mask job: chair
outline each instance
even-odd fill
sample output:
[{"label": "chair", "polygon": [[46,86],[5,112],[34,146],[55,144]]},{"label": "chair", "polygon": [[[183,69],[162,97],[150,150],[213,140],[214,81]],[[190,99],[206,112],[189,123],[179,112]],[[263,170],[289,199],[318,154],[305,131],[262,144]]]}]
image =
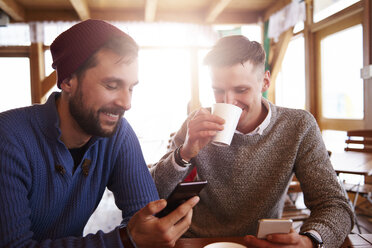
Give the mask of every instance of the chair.
[{"label": "chair", "polygon": [[[346,152],[350,151],[357,152],[372,153],[372,130],[348,130],[347,133],[347,139],[345,140],[346,146],[344,149]],[[355,184],[348,183],[342,182],[345,190],[347,193],[351,193],[355,195],[353,201],[351,203],[354,210],[358,207],[358,196],[360,195],[366,199],[370,203],[372,203],[372,196],[371,198],[372,190],[372,176],[364,177],[364,184],[360,181],[359,183]],[[359,232],[360,234],[360,226],[357,220],[356,223]]]},{"label": "chair", "polygon": [[[351,130],[347,132],[347,138],[345,142],[346,144],[345,151],[363,152],[368,153],[372,153],[372,130]],[[344,183],[345,188],[347,192],[357,193],[354,199],[354,207],[356,204],[357,198],[359,194],[365,197],[372,203],[371,197],[372,187],[372,176],[364,177],[364,184],[358,183],[360,184],[352,184]]]},{"label": "chair", "polygon": [[310,215],[310,210],[306,208],[299,208],[296,204],[298,197],[302,192],[300,185],[300,183],[296,177],[297,176],[293,176],[292,180],[290,183],[287,193],[287,197],[282,214],[282,218],[287,219],[291,219],[294,221],[305,221]]},{"label": "chair", "polygon": [[346,146],[344,150],[346,151],[350,151],[363,152],[372,153],[372,130],[349,130],[351,131],[347,131],[347,135]]}]

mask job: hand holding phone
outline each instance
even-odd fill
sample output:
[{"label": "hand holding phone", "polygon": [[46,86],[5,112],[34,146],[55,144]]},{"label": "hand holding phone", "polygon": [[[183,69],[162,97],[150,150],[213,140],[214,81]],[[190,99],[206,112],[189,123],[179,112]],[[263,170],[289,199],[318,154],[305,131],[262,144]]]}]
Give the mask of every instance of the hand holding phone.
[{"label": "hand holding phone", "polygon": [[193,182],[185,182],[179,183],[169,196],[167,199],[167,206],[161,211],[155,215],[156,217],[160,218],[165,216],[176,209],[177,207],[186,201],[194,196],[197,196],[207,183],[207,181],[197,181]]},{"label": "hand holding phone", "polygon": [[257,234],[257,238],[264,239],[265,239],[267,235],[277,233],[289,233],[292,226],[293,221],[290,219],[260,219],[258,225]]}]

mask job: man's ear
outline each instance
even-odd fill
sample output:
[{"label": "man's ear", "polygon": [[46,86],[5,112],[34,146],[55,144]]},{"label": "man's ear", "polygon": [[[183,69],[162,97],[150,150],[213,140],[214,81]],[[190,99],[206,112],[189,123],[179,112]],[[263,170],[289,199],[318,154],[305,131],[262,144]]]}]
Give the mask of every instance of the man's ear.
[{"label": "man's ear", "polygon": [[270,86],[270,72],[271,71],[267,70],[264,75],[263,82],[262,92],[264,92],[268,90]]},{"label": "man's ear", "polygon": [[60,86],[63,91],[67,92],[71,92],[73,87],[74,82],[72,81],[76,80],[76,76],[71,76],[73,77],[69,77],[63,80]]}]

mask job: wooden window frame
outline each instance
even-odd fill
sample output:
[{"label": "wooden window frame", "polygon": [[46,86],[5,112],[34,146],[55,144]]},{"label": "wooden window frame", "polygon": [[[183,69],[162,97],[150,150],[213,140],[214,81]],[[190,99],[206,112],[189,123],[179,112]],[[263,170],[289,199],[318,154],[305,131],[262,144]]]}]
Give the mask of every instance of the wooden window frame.
[{"label": "wooden window frame", "polygon": [[321,130],[328,129],[335,130],[339,130],[362,129],[364,126],[364,119],[360,120],[342,119],[327,118],[323,117],[322,112],[322,89],[321,70],[321,40],[328,36],[359,24],[363,24],[363,16],[361,12],[357,12],[341,20],[321,29],[315,33],[315,59],[316,63],[315,72],[317,84],[316,85],[315,92],[317,97],[316,102],[316,111],[318,114],[317,120]]}]

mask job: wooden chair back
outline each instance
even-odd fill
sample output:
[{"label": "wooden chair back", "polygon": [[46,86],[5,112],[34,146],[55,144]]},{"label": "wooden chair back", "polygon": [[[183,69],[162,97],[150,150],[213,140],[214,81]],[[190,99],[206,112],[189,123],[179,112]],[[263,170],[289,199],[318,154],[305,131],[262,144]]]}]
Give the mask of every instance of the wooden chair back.
[{"label": "wooden chair back", "polygon": [[[354,151],[361,152],[372,153],[372,130],[349,130],[351,131],[347,131],[347,135],[346,146],[344,150],[347,151]],[[354,145],[359,145],[357,146],[352,146]]]}]

